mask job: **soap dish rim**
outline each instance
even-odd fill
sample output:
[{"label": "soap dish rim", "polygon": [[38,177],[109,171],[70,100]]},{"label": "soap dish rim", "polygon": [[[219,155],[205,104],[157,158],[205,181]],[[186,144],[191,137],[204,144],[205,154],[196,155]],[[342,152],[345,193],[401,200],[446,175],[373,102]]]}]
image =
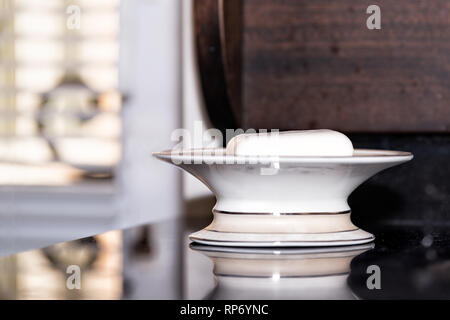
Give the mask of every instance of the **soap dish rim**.
[{"label": "soap dish rim", "polygon": [[[391,162],[408,161],[414,157],[411,152],[391,150],[375,149],[354,149],[354,154],[351,156],[257,156],[229,155],[225,154],[225,148],[192,148],[190,149],[183,149],[175,150],[171,149],[158,152],[153,152],[152,156],[165,161],[170,161],[191,164],[210,164],[215,163],[228,165],[233,164],[264,163],[278,162],[281,163],[375,163],[380,162],[387,163]],[[220,154],[211,154],[212,152]]]}]

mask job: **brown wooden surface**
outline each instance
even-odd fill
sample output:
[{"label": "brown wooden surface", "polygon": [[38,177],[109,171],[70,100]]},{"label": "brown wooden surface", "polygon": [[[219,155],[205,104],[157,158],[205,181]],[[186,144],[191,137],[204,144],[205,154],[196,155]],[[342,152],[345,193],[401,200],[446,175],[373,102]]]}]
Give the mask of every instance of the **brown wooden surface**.
[{"label": "brown wooden surface", "polygon": [[219,0],[219,10],[220,32],[223,59],[225,75],[225,79],[230,106],[235,117],[237,124],[241,124],[242,118],[242,60],[242,0]]},{"label": "brown wooden surface", "polygon": [[244,127],[292,129],[330,128],[347,131],[374,132],[450,132],[450,0],[380,0],[376,2],[381,8],[382,30],[367,30],[366,25],[366,7],[373,2],[354,0],[329,1],[325,0],[244,0],[243,53],[243,111]]}]

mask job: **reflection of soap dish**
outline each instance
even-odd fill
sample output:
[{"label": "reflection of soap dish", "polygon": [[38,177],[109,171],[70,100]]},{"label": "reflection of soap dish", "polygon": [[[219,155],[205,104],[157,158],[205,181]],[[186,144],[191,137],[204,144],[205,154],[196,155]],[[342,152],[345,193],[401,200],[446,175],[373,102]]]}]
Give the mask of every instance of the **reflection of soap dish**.
[{"label": "reflection of soap dish", "polygon": [[373,248],[374,244],[366,244],[350,246],[311,248],[243,248],[207,246],[195,243],[190,246],[192,250],[202,253],[211,259],[214,264],[213,272],[217,281],[217,285],[207,297],[215,299],[355,299],[347,284],[347,278],[350,271],[350,264],[353,258]]},{"label": "reflection of soap dish", "polygon": [[265,157],[232,156],[226,155],[223,149],[212,150],[204,149],[195,150],[154,152],[155,157],[178,166],[192,174],[208,186],[218,200],[213,210],[214,220],[209,226],[189,236],[192,241],[209,245],[261,247],[276,246],[331,246],[368,243],[374,239],[373,235],[362,230],[353,225],[350,219],[350,208],[347,203],[347,198],[356,187],[379,171],[411,160],[413,156],[409,152],[356,149],[353,156],[327,157],[295,157],[291,156]]}]

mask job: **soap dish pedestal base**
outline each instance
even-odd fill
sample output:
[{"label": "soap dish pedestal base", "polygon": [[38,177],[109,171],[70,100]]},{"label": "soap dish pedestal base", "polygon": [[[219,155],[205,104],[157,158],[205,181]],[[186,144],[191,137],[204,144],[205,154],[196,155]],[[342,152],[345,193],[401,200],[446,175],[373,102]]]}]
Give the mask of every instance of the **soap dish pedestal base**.
[{"label": "soap dish pedestal base", "polygon": [[302,247],[335,246],[354,245],[367,243],[373,241],[375,237],[371,234],[356,227],[351,223],[350,212],[322,213],[292,213],[288,214],[248,213],[222,212],[214,210],[214,221],[204,229],[189,235],[190,240],[201,244],[219,246],[246,247]]}]

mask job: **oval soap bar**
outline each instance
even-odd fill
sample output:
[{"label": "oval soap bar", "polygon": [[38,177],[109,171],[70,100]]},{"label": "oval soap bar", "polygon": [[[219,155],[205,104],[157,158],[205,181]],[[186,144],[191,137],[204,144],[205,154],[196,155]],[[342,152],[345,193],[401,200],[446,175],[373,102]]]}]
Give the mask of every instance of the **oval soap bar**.
[{"label": "oval soap bar", "polygon": [[276,132],[241,134],[231,139],[227,145],[226,149],[226,153],[230,155],[265,156],[353,156],[353,145],[349,138],[345,135],[336,131],[324,129],[318,130],[308,130],[292,131]]}]

